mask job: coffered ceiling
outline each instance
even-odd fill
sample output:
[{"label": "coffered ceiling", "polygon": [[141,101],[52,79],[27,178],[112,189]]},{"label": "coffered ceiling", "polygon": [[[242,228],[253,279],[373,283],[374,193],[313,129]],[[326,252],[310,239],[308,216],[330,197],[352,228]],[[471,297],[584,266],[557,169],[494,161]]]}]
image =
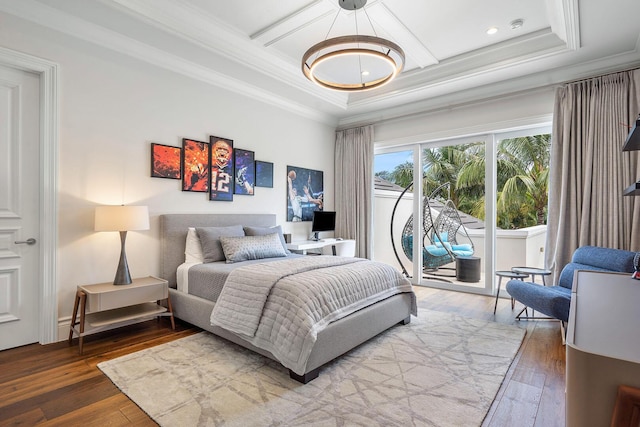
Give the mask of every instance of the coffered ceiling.
[{"label": "coffered ceiling", "polygon": [[[364,10],[348,12],[340,8],[336,0],[0,0],[0,10],[102,46],[315,119],[345,125],[413,113],[535,88],[614,71],[640,66],[640,0],[368,0]],[[349,94],[318,87],[303,76],[300,62],[305,50],[326,38],[356,33],[361,34],[382,36],[401,46],[407,58],[404,70],[393,82],[379,89]],[[498,28],[495,34],[486,34],[490,27]]]}]

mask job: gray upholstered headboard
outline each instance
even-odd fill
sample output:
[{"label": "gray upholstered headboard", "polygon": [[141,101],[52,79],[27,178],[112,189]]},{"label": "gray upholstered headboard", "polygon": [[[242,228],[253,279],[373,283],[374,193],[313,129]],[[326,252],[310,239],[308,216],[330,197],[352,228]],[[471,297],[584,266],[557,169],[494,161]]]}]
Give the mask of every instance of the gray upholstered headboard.
[{"label": "gray upholstered headboard", "polygon": [[185,246],[188,227],[208,227],[237,225],[248,226],[276,226],[276,214],[166,214],[160,216],[160,241],[161,249],[160,272],[161,277],[169,281],[169,287],[176,287],[176,271],[178,266],[184,262],[185,256]]}]

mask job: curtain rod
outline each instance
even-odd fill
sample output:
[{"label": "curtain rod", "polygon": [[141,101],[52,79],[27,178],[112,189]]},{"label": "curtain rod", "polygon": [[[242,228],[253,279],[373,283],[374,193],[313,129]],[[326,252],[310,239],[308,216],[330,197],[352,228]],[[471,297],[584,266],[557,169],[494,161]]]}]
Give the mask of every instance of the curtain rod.
[{"label": "curtain rod", "polygon": [[625,69],[617,71],[613,71],[606,74],[602,74],[589,77],[587,77],[579,79],[567,81],[559,84],[560,85],[565,85],[579,83],[584,82],[598,78],[607,76],[631,71],[640,70],[640,66],[637,66],[637,65],[632,68]]}]

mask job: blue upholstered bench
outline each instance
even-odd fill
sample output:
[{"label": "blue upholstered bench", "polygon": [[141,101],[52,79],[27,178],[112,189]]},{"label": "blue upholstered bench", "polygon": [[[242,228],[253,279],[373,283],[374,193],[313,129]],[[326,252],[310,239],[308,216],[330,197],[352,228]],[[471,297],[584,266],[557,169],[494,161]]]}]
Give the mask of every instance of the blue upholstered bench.
[{"label": "blue upholstered bench", "polygon": [[529,282],[525,282],[518,280],[510,280],[506,286],[508,293],[516,300],[536,311],[564,322],[568,322],[574,271],[579,270],[589,270],[632,273],[634,269],[634,257],[637,253],[624,250],[606,248],[591,246],[584,246],[577,249],[572,256],[572,261],[564,267],[555,286],[545,286]]}]

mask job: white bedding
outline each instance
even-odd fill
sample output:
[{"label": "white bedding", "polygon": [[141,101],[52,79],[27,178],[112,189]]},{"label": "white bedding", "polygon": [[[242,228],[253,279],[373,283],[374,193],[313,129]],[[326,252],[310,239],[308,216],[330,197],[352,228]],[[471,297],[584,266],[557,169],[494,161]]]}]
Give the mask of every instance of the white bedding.
[{"label": "white bedding", "polygon": [[188,276],[189,270],[193,266],[202,264],[202,262],[186,262],[182,264],[177,268],[177,290],[185,293],[189,293],[189,280]]}]

